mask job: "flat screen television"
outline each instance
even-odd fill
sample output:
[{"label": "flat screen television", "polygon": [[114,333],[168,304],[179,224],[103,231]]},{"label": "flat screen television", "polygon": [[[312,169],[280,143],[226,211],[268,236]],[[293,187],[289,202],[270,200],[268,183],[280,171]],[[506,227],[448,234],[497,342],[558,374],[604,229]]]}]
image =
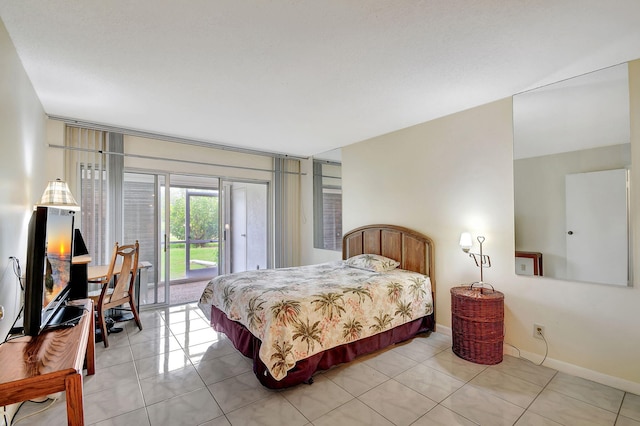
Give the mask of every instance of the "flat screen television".
[{"label": "flat screen television", "polygon": [[81,316],[83,312],[78,312],[76,307],[69,307],[65,306],[71,287],[71,273],[73,240],[74,236],[74,212],[57,208],[37,207],[32,214],[28,229],[27,254],[25,276],[24,318],[23,323],[25,335],[37,336],[44,328],[65,325],[72,325],[72,319]]}]

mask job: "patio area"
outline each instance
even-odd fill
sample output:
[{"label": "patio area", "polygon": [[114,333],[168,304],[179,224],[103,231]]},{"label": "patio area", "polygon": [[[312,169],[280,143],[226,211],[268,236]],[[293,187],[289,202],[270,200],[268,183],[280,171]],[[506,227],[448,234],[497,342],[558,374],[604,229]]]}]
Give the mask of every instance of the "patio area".
[{"label": "patio area", "polygon": [[201,295],[209,280],[208,280],[194,282],[175,284],[170,284],[170,304],[172,305],[183,304],[193,302],[197,302],[200,298]]},{"label": "patio area", "polygon": [[[183,283],[175,283],[170,285],[170,305],[176,305],[194,302],[198,301],[209,280],[210,279],[205,280]],[[142,294],[142,288],[139,302],[142,309],[144,309],[144,306],[154,299],[153,290],[153,286],[148,286],[147,294]],[[159,302],[163,302],[164,286],[158,286]]]}]

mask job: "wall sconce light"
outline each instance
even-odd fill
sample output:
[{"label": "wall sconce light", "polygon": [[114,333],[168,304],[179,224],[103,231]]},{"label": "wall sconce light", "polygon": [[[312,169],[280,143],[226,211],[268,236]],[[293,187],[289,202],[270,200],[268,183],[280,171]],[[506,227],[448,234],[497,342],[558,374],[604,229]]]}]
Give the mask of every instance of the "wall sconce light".
[{"label": "wall sconce light", "polygon": [[54,181],[49,181],[49,182],[37,206],[61,208],[73,211],[79,211],[80,207],[74,198],[66,182],[57,179]]},{"label": "wall sconce light", "polygon": [[483,255],[483,243],[485,240],[485,236],[478,236],[477,240],[480,246],[479,253],[470,253],[470,251],[473,245],[471,234],[467,232],[461,233],[460,241],[460,245],[462,249],[465,253],[469,253],[469,256],[473,258],[476,264],[476,266],[480,267],[480,280],[477,284],[484,284],[483,277],[483,268],[491,267],[491,263],[489,255]]}]

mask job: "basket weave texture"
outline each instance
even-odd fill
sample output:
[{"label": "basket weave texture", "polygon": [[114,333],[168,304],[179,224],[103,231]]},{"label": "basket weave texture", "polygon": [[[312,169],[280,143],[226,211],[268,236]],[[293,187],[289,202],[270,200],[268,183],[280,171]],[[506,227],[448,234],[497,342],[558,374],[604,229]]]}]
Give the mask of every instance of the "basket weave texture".
[{"label": "basket weave texture", "polygon": [[504,320],[504,296],[501,292],[485,288],[474,288],[467,285],[451,288],[453,352],[461,358],[477,363],[491,365],[500,363],[503,358]]}]

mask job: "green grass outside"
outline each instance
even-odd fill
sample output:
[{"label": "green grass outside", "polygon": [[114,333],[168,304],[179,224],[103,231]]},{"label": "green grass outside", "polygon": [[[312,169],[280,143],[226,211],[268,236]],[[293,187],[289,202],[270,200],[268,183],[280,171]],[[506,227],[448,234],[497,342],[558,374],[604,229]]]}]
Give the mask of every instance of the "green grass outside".
[{"label": "green grass outside", "polygon": [[[186,253],[185,244],[170,244],[170,262],[171,280],[185,278],[186,276]],[[193,246],[191,249],[190,258],[194,259],[214,262],[218,262],[218,243],[210,243],[202,247]],[[190,269],[199,269],[206,268],[206,266],[191,263]]]}]

